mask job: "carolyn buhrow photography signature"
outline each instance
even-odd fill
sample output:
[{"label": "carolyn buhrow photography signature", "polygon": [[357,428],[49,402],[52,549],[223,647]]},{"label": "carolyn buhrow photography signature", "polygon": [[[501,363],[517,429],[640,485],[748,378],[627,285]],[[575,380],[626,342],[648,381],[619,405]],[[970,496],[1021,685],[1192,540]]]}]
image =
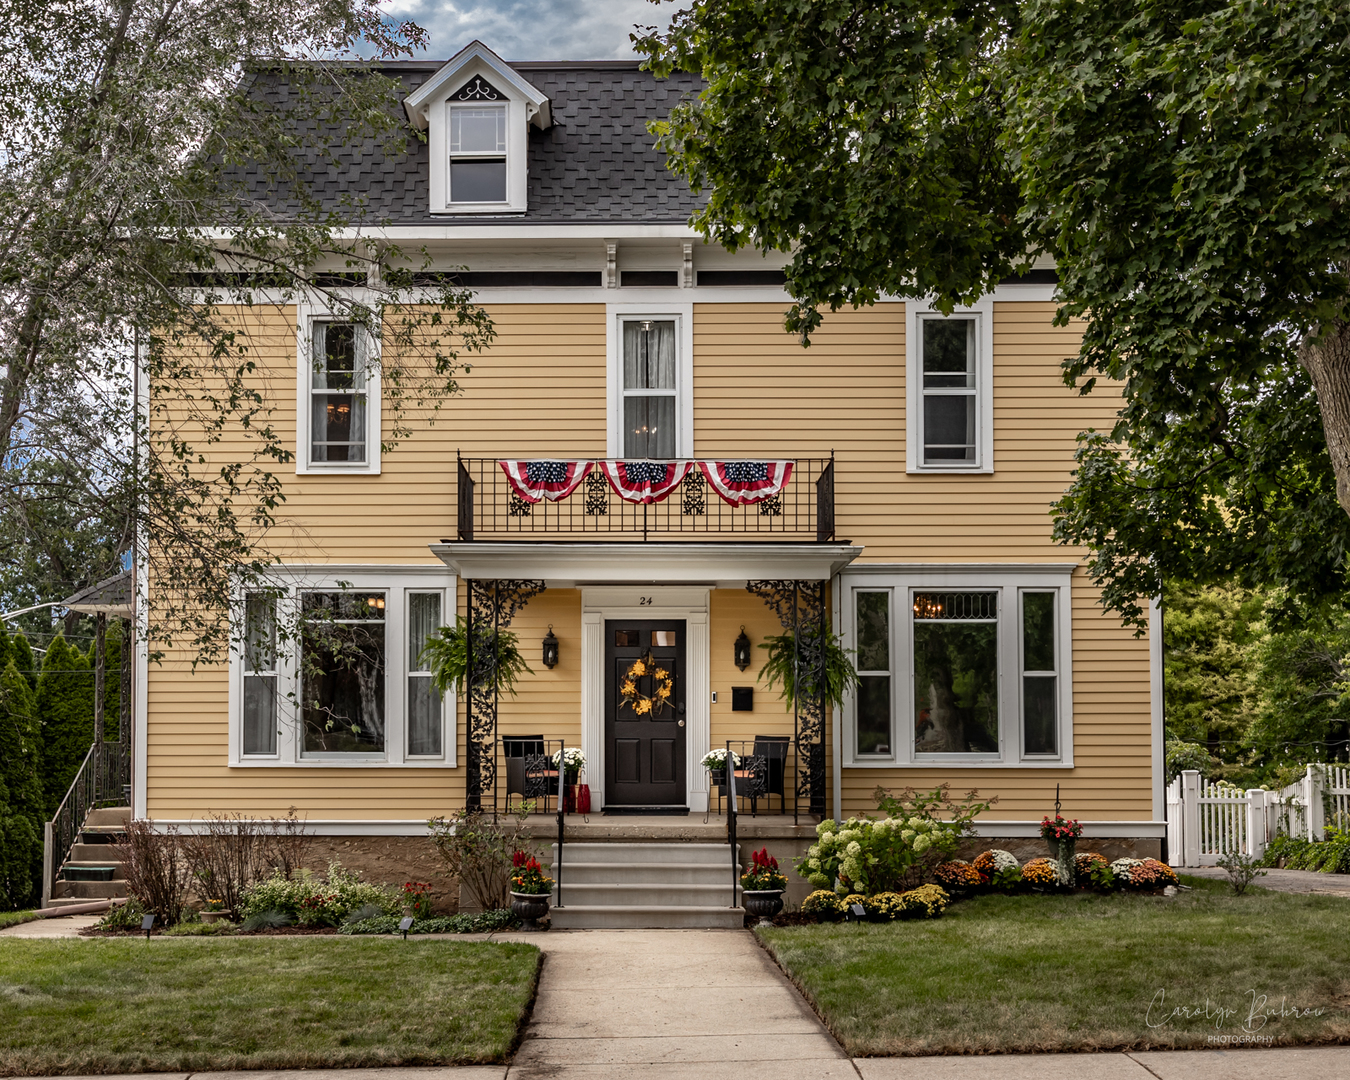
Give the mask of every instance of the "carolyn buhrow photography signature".
[{"label": "carolyn buhrow photography signature", "polygon": [[1160,988],[1151,1000],[1146,1013],[1146,1025],[1152,1029],[1167,1027],[1179,1020],[1202,1020],[1212,1023],[1217,1032],[1231,1025],[1239,1028],[1239,1033],[1210,1037],[1210,1041],[1265,1041],[1259,1034],[1268,1024],[1281,1020],[1319,1017],[1325,1014],[1327,1008],[1320,1006],[1300,1007],[1289,1004],[1284,995],[1277,1002],[1253,989],[1243,994],[1241,1004],[1231,1006],[1205,999],[1203,1003],[1188,1002],[1179,1004],[1169,1001],[1165,989]]}]

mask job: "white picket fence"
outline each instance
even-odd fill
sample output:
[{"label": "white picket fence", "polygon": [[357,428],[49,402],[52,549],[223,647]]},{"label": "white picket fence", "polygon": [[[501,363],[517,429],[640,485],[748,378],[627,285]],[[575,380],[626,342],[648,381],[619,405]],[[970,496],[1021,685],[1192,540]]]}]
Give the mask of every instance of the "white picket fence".
[{"label": "white picket fence", "polygon": [[1254,788],[1241,792],[1203,782],[1199,772],[1186,770],[1167,786],[1167,827],[1169,860],[1174,867],[1212,866],[1229,850],[1260,858],[1269,840],[1279,833],[1322,841],[1325,825],[1350,826],[1350,768],[1309,764],[1300,781],[1274,792]]}]

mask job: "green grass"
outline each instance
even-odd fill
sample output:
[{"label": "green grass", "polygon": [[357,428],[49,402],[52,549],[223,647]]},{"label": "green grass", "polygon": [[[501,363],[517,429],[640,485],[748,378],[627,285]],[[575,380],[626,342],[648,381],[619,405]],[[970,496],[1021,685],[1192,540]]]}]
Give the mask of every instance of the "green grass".
[{"label": "green grass", "polygon": [[8,927],[18,925],[42,918],[30,911],[0,911],[0,930]]},{"label": "green grass", "polygon": [[[1177,897],[1070,895],[985,896],[954,904],[940,920],[883,924],[837,924],[760,930],[761,938],[852,1056],[1207,1047],[1209,1036],[1254,1033],[1281,1045],[1350,1041],[1350,902],[1341,897],[1293,895],[1252,888],[1243,898],[1233,897],[1225,882],[1183,878],[1195,888]],[[1322,1009],[1322,1015],[1249,1019],[1254,993],[1268,1008]],[[1174,1007],[1200,1009],[1199,1017],[1169,1016]]]},{"label": "green grass", "polygon": [[448,1064],[505,1061],[536,984],[540,952],[530,944],[369,939],[311,941],[302,938],[209,940],[31,940],[0,938],[0,1076]]}]

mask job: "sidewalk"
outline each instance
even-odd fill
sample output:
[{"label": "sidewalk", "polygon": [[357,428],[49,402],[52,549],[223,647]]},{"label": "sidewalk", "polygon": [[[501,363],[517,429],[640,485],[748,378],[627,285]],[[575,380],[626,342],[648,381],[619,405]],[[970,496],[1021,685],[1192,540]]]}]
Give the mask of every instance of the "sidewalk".
[{"label": "sidewalk", "polygon": [[[1253,887],[1266,888],[1274,891],[1301,894],[1315,894],[1336,895],[1350,897],[1350,875],[1278,868],[1266,869],[1264,876],[1258,877],[1252,882]],[[1228,872],[1218,867],[1178,868],[1179,874],[1227,881]]]}]

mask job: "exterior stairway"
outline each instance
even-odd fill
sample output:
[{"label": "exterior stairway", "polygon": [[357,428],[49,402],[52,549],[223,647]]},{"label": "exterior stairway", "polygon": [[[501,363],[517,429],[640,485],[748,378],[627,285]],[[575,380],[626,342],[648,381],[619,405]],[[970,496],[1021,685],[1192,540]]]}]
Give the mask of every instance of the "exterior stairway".
[{"label": "exterior stairway", "polygon": [[[609,843],[567,843],[563,850],[561,907],[555,887],[550,918],[552,927],[560,929],[609,928],[742,928],[744,908],[731,906],[732,874],[730,851],[726,844],[678,843]],[[558,847],[553,845],[554,875],[556,879]],[[736,886],[736,898],[739,905],[740,887]]]},{"label": "exterior stairway", "polygon": [[119,843],[130,818],[130,807],[91,809],[69,856],[58,873],[50,903],[52,907],[64,907],[102,899],[126,897],[127,891]]}]

